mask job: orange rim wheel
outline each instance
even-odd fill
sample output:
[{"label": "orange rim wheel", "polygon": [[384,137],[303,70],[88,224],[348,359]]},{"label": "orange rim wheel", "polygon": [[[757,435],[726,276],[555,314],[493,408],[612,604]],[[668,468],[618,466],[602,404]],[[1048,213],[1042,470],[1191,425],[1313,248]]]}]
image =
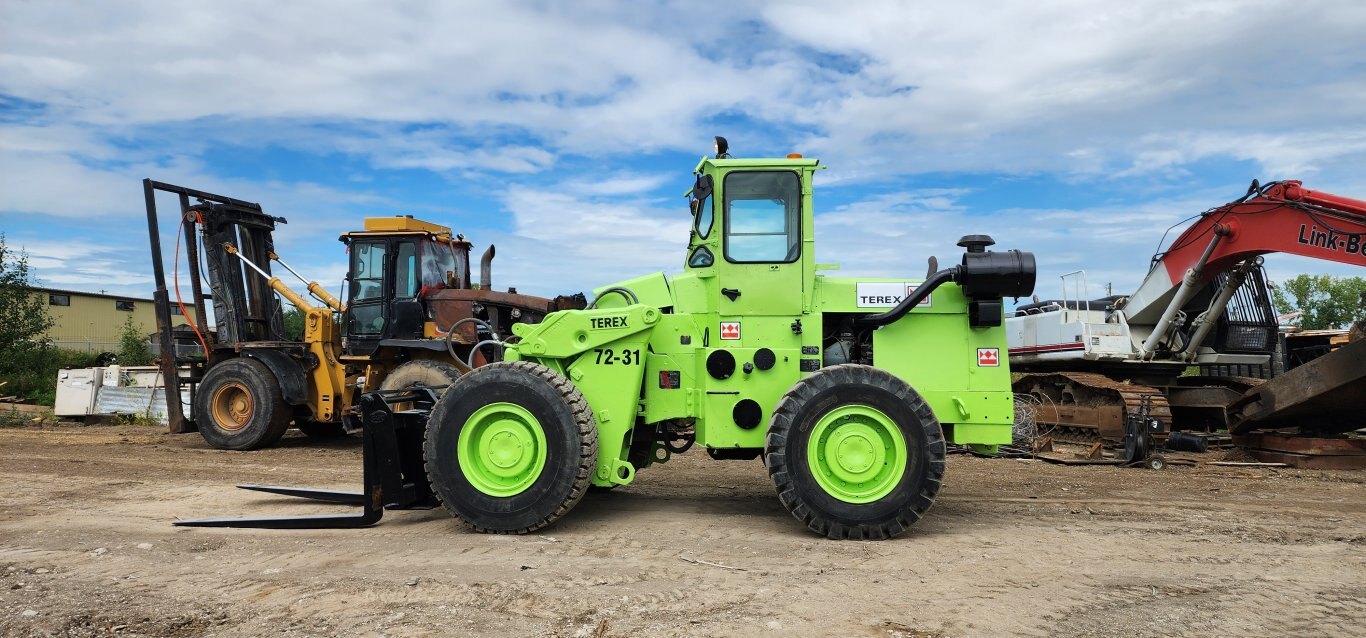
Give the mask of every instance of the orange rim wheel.
[{"label": "orange rim wheel", "polygon": [[212,414],[217,424],[223,429],[231,431],[236,431],[246,426],[254,413],[254,401],[246,386],[238,382],[229,382],[217,389],[212,398],[211,403]]}]

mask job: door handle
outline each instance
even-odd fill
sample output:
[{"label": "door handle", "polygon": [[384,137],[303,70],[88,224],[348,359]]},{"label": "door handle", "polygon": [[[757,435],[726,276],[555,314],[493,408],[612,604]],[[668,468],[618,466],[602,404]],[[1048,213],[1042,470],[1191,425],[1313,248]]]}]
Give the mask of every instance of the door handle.
[{"label": "door handle", "polygon": [[734,301],[741,296],[741,291],[737,289],[725,288],[721,288],[721,294],[725,296],[732,301]]}]

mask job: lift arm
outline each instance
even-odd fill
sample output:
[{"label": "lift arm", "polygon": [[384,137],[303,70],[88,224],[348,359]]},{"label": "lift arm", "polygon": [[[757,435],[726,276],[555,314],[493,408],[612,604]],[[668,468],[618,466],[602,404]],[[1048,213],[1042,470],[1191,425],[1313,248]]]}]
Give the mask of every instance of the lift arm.
[{"label": "lift arm", "polygon": [[311,281],[305,278],[286,263],[276,253],[272,252],[268,256],[278,263],[291,273],[303,283],[304,283],[308,291],[334,311],[339,312],[345,312],[345,306],[336,297],[332,295],[316,281]]},{"label": "lift arm", "polygon": [[287,300],[302,312],[308,313],[318,309],[282,282],[278,276],[274,276],[267,273],[239,252],[236,247],[225,243],[223,246],[226,252],[236,256],[246,265],[266,279],[269,287]]}]

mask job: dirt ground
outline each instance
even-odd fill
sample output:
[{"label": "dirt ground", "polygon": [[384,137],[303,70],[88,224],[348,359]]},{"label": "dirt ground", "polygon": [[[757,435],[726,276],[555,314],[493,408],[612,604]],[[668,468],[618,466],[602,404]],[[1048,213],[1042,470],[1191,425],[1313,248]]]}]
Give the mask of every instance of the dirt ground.
[{"label": "dirt ground", "polygon": [[589,496],[569,516],[539,535],[513,537],[470,534],[443,511],[390,513],[379,526],[367,530],[265,531],[172,528],[175,517],[323,513],[338,509],[230,489],[234,481],[354,488],[359,482],[360,442],[353,438],[319,448],[295,433],[275,449],[237,454],[209,449],[197,435],[166,436],[142,426],[0,429],[0,636],[764,636],[1361,636],[1366,608],[1366,473],[1174,466],[1162,471],[1097,467],[1060,467],[1033,461],[953,457],[938,501],[928,516],[904,537],[884,542],[832,542],[810,534],[781,507],[759,461],[716,462],[695,451],[640,473],[635,485]]}]

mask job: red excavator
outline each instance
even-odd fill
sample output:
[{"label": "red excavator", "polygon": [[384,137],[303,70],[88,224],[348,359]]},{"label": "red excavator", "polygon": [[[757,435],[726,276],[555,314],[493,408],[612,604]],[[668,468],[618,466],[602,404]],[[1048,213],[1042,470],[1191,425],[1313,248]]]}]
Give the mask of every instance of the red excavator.
[{"label": "red excavator", "polygon": [[[1079,295],[1021,305],[1007,321],[1012,371],[1025,373],[1014,384],[1016,392],[1035,395],[1043,405],[1037,417],[1040,423],[1053,422],[1064,440],[1121,439],[1125,420],[1139,411],[1161,422],[1163,429],[1226,429],[1241,417],[1229,409],[1279,370],[1277,322],[1267,290],[1261,255],[1280,252],[1366,267],[1366,202],[1304,188],[1299,180],[1260,184],[1254,180],[1244,197],[1205,211],[1165,249],[1153,257],[1149,274],[1134,293],[1091,300],[1077,285]],[[1320,392],[1343,391],[1361,375],[1352,371],[1365,366],[1359,354],[1346,363],[1347,378],[1329,379]],[[1078,283],[1080,272],[1064,276],[1064,286]],[[1326,423],[1335,418],[1331,411],[1311,416]],[[1191,366],[1199,366],[1200,376],[1181,376]]]}]

